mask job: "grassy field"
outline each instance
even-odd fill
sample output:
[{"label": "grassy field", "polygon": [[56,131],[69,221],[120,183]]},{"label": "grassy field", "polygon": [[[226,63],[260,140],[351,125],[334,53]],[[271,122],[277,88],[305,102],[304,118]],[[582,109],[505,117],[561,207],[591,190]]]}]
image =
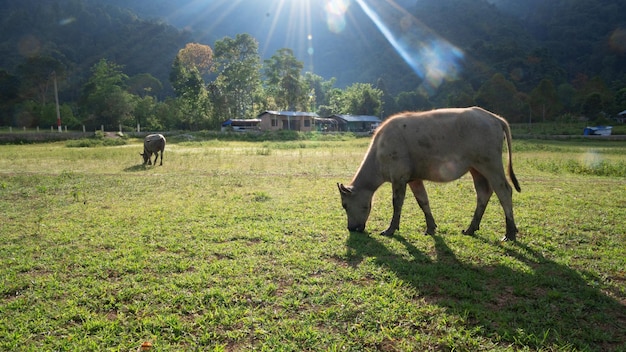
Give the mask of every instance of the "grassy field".
[{"label": "grassy field", "polygon": [[405,202],[401,230],[392,238],[378,236],[392,216],[390,184],[377,191],[366,233],[348,233],[335,182],[349,183],[364,154],[370,139],[241,142],[169,137],[162,167],[141,166],[141,141],[129,139],[125,145],[81,147],[75,142],[0,146],[0,350],[141,350],[163,351],[172,350],[245,351],[250,350],[309,351],[519,351],[626,351],[626,142],[591,142],[514,141],[514,166],[523,191],[513,196],[519,233],[517,243],[499,243],[504,231],[504,215],[494,195],[477,236],[465,236],[460,233],[470,223],[475,201],[470,177],[446,184],[427,184],[434,215],[439,225],[437,236],[424,236],[424,217],[412,198]]}]

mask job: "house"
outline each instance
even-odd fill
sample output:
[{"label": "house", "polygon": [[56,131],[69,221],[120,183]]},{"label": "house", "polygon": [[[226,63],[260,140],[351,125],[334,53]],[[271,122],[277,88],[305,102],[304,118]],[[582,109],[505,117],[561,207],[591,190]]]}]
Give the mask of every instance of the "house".
[{"label": "house", "polygon": [[338,131],[338,124],[337,120],[330,118],[315,118],[314,123],[315,121],[315,125],[316,131],[321,132],[334,132]]},{"label": "house", "polygon": [[336,114],[329,117],[337,121],[339,131],[362,132],[370,132],[376,126],[381,123],[381,119],[375,116],[363,115],[340,115]]},{"label": "house", "polygon": [[320,117],[316,113],[310,112],[288,111],[265,111],[258,115],[258,119],[261,121],[259,125],[261,130],[264,131],[291,130],[305,132],[309,132],[314,130],[315,119]]},{"label": "house", "polygon": [[221,124],[221,132],[228,131],[235,131],[239,132],[254,131],[259,131],[260,129],[259,124],[260,126],[261,120],[259,119],[228,119]]}]

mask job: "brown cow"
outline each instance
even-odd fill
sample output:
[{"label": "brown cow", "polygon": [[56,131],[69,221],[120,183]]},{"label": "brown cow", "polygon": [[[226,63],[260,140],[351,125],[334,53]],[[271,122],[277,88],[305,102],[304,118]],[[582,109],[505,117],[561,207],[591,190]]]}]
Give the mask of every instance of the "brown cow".
[{"label": "brown cow", "polygon": [[389,226],[381,235],[392,236],[399,227],[401,211],[408,183],[425,216],[426,222],[426,234],[434,234],[437,226],[432,215],[423,181],[448,182],[459,178],[469,171],[472,175],[477,196],[477,203],[471,224],[463,233],[471,236],[478,228],[489,200],[494,190],[505,212],[506,232],[503,241],[516,239],[517,229],[514,220],[512,202],[512,189],[507,180],[503,169],[502,154],[503,137],[507,140],[508,156],[508,173],[518,193],[520,188],[512,168],[511,137],[509,125],[503,118],[478,107],[454,109],[442,109],[425,112],[406,112],[390,117],[379,127],[359,168],[350,185],[337,184],[348,220],[348,230],[363,232],[369,216],[373,194],[385,182],[391,182],[393,193],[393,216]]},{"label": "brown cow", "polygon": [[144,165],[146,164],[151,165],[152,164],[150,159],[153,153],[155,154],[154,165],[156,165],[156,162],[159,157],[159,151],[161,157],[160,161],[160,165],[162,165],[162,162],[164,150],[166,144],[166,140],[164,136],[160,134],[150,134],[145,137],[144,142],[144,152],[139,154],[144,158]]}]

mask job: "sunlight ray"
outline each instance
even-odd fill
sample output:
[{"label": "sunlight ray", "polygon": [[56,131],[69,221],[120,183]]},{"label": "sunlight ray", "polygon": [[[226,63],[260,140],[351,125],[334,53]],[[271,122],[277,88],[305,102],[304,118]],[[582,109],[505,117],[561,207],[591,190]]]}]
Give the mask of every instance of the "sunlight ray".
[{"label": "sunlight ray", "polygon": [[402,58],[423,81],[422,86],[427,92],[432,93],[446,80],[453,80],[457,78],[461,68],[461,62],[464,56],[461,50],[436,34],[392,0],[379,1],[375,0],[355,0],[356,2],[377,27]]}]

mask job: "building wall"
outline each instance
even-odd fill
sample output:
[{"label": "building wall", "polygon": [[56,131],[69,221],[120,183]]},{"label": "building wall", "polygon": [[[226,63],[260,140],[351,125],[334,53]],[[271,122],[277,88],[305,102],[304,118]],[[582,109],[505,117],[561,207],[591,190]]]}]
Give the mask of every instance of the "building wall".
[{"label": "building wall", "polygon": [[313,117],[309,116],[300,116],[290,117],[279,115],[262,114],[260,117],[261,120],[260,127],[262,131],[270,131],[287,130],[290,126],[292,130],[306,132],[314,131],[314,121]]}]

